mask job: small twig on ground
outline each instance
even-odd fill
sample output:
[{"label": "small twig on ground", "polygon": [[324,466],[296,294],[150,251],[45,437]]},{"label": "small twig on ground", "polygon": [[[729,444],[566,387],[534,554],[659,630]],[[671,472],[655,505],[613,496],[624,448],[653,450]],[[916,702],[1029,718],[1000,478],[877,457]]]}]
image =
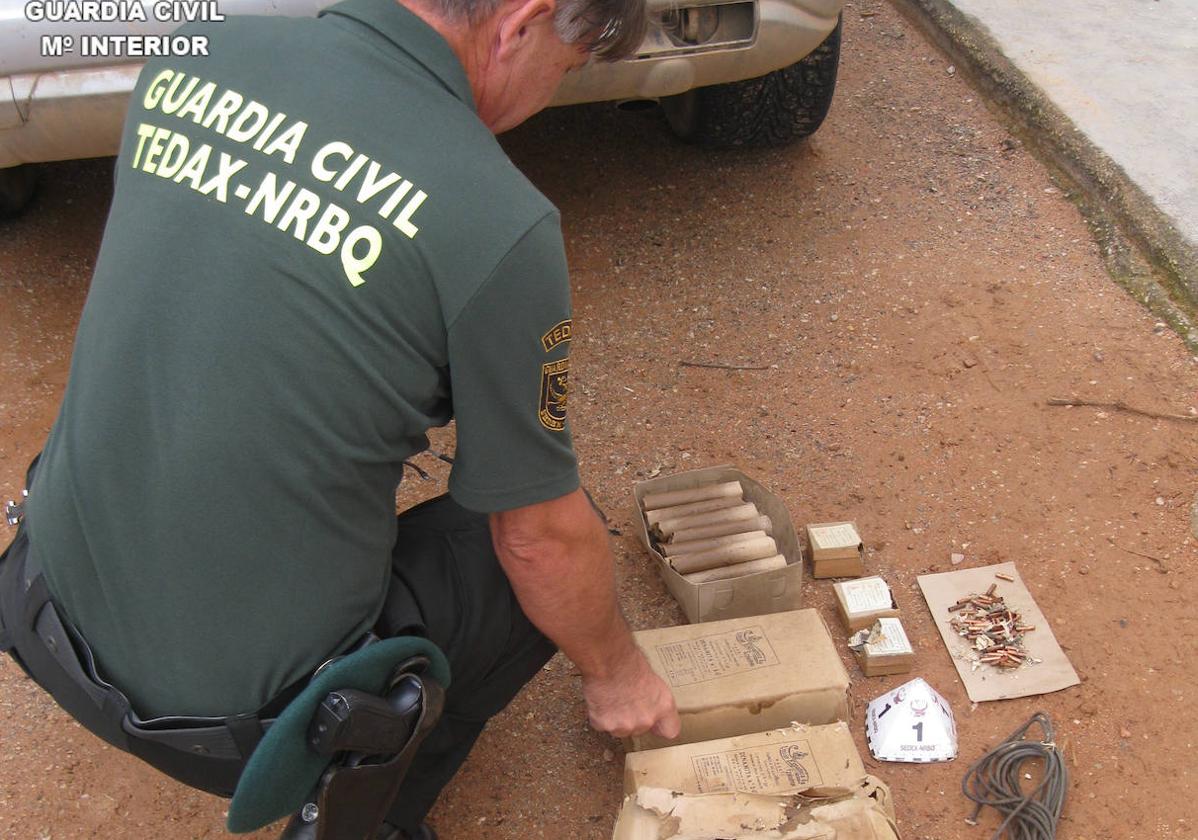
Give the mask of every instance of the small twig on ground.
[{"label": "small twig on ground", "polygon": [[718,363],[707,363],[684,360],[679,362],[679,366],[689,367],[732,370],[769,370],[772,365],[737,365]]},{"label": "small twig on ground", "polygon": [[1069,399],[1057,398],[1050,398],[1046,403],[1051,406],[1081,406],[1103,408],[1122,411],[1152,418],[1193,422],[1198,422],[1198,415],[1187,415],[1155,412],[1130,406],[1121,401],[1111,402],[1087,400],[1074,397]]},{"label": "small twig on ground", "polygon": [[1151,555],[1139,552],[1122,546],[1117,543],[1113,543],[1116,547],[1125,552],[1130,554],[1154,561],[1158,564],[1159,570],[1162,574],[1166,574],[1169,570],[1164,559]]},{"label": "small twig on ground", "polygon": [[424,453],[450,464],[454,464],[454,458],[450,456],[428,448]]},{"label": "small twig on ground", "polygon": [[416,472],[422,481],[427,481],[431,480],[431,475],[413,462],[409,460],[402,461],[402,466],[409,468]]}]

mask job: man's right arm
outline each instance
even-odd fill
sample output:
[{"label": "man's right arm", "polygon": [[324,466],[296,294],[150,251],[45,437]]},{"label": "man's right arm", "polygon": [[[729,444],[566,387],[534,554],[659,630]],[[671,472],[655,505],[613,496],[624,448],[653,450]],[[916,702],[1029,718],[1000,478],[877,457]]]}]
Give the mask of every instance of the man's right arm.
[{"label": "man's right arm", "polygon": [[678,736],[681,725],[669,687],[653,672],[642,652],[637,648],[617,603],[612,559],[606,530],[581,489],[556,499],[491,515],[491,530],[496,553],[528,618],[574,662],[583,675],[583,690],[592,727],[619,737],[651,731],[668,739]]}]

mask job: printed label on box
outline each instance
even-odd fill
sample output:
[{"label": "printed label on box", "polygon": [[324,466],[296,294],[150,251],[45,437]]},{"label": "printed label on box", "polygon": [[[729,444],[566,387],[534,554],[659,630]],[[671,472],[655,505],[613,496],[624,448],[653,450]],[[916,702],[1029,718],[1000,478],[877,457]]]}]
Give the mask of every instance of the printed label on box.
[{"label": "printed label on box", "polygon": [[818,527],[810,529],[811,538],[817,543],[819,548],[824,549],[850,547],[857,547],[861,541],[859,536],[852,524],[845,523],[838,525]]},{"label": "printed label on box", "polygon": [[881,627],[882,637],[876,642],[868,644],[867,649],[871,655],[889,655],[913,653],[913,649],[898,618],[883,618],[879,620]]},{"label": "printed label on box", "polygon": [[779,660],[762,628],[759,626],[701,638],[660,645],[655,647],[664,668],[667,681],[673,687],[685,686],[779,664]]},{"label": "printed label on box", "polygon": [[844,583],[841,588],[848,613],[856,613],[892,609],[893,603],[889,588],[882,578],[867,578],[861,580]]},{"label": "printed label on box", "polygon": [[810,788],[822,784],[822,777],[812,757],[808,740],[797,740],[792,742],[697,756],[691,760],[700,793],[742,792],[764,794],[781,793]]}]

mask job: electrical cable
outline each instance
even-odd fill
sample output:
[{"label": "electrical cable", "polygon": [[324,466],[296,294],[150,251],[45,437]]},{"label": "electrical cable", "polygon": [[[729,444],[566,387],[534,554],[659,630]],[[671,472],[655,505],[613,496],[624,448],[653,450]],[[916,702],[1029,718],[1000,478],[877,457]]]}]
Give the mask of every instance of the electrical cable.
[{"label": "electrical cable", "polygon": [[[1044,712],[1038,712],[1004,741],[969,767],[962,781],[962,793],[977,805],[967,822],[975,826],[983,807],[989,805],[1006,816],[990,840],[1054,840],[1068,787],[1068,773],[1060,750],[1055,743],[1052,722]],[[1024,790],[1025,763],[1042,762],[1040,781],[1029,791]],[[1033,725],[1038,725],[1044,734],[1041,741],[1026,740],[1025,735]]]}]

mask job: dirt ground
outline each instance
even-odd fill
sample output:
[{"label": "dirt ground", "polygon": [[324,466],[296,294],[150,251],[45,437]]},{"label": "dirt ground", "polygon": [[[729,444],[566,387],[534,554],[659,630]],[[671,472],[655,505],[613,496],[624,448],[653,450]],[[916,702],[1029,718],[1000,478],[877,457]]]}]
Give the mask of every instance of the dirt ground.
[{"label": "dirt ground", "polygon": [[[1108,279],[1095,243],[1068,196],[935,50],[884,2],[848,6],[840,89],[828,123],[809,143],[783,151],[712,154],[673,143],[654,117],[592,106],[544,113],[504,141],[515,160],[563,211],[573,274],[576,328],[571,413],[585,481],[612,518],[620,588],[630,621],[639,629],[683,621],[631,530],[630,486],[639,478],[708,464],[735,463],[785,498],[796,523],[854,518],[866,539],[868,569],[891,582],[919,656],[916,670],[947,698],[956,713],[961,757],[941,765],[867,764],[893,788],[906,840],[988,838],[996,821],[971,828],[959,785],[966,766],[1040,708],[1052,715],[1072,775],[1061,839],[1198,838],[1194,750],[1198,727],[1189,711],[1198,679],[1192,573],[1198,556],[1190,522],[1198,460],[1195,424],[1111,409],[1047,407],[1048,398],[1076,396],[1183,415],[1198,414],[1198,359]],[[71,340],[107,212],[112,161],[49,166],[42,195],[29,214],[0,228],[0,493],[10,497],[52,422],[67,374]],[[0,837],[21,840],[84,838],[214,838],[223,836],[224,802],[179,786],[100,743],[65,717],[5,659],[0,670]],[[587,728],[576,675],[560,656],[489,729],[431,817],[444,839],[608,838],[620,803],[621,747]],[[965,554],[964,567],[1014,560],[1081,677],[1082,685],[1047,696],[971,706],[914,582],[919,573],[949,570],[951,552]],[[864,703],[908,677],[864,678],[842,648],[853,683],[853,729],[864,757]],[[841,639],[828,581],[807,580],[803,595]],[[404,487],[402,502],[443,491],[447,466],[425,457],[432,480]],[[755,372],[686,367],[682,361],[769,366]],[[452,434],[440,432],[433,446],[452,451]]]}]

